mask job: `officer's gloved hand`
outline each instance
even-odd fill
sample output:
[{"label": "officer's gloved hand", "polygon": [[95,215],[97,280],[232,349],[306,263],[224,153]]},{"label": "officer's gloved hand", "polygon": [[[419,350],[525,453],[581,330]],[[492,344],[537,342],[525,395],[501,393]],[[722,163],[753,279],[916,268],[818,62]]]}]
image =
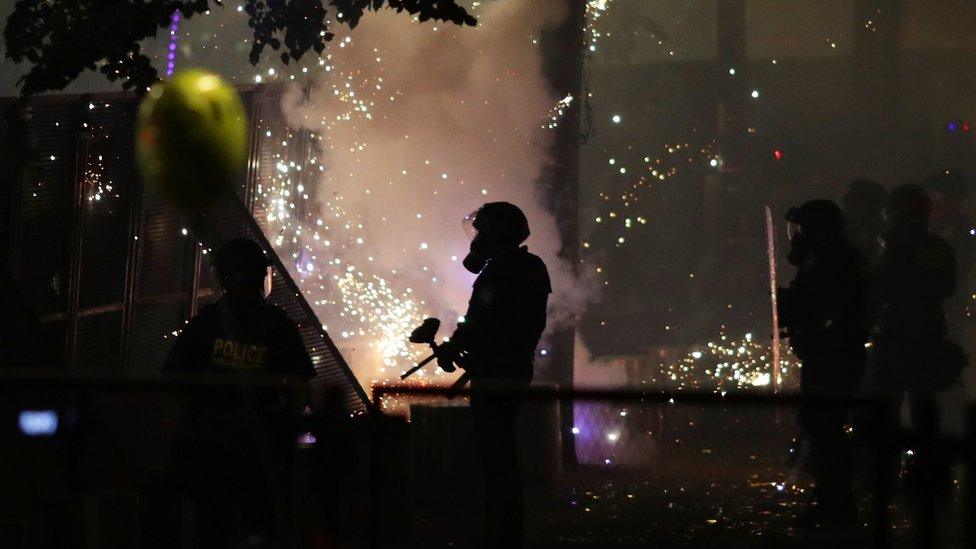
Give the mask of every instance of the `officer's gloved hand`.
[{"label": "officer's gloved hand", "polygon": [[454,372],[456,369],[454,363],[458,356],[459,352],[455,346],[449,341],[438,346],[436,353],[438,366],[444,371],[448,373]]}]

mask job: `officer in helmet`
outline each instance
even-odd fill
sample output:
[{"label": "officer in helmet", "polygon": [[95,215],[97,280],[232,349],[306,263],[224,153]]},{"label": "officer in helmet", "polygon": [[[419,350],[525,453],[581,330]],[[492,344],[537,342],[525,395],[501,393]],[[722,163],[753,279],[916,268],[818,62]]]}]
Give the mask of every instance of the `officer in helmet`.
[{"label": "officer in helmet", "polygon": [[265,302],[266,294],[270,292],[269,260],[259,245],[250,239],[240,238],[230,241],[220,248],[215,257],[215,269],[224,294],[218,301],[205,307],[188,324],[177,339],[163,369],[170,371],[260,373],[286,375],[308,378],[314,376],[314,370],[296,327],[283,310]]},{"label": "officer in helmet", "polygon": [[[195,504],[197,545],[204,547],[271,546],[283,517],[276,514],[286,483],[287,445],[291,443],[284,425],[289,412],[275,399],[260,399],[253,395],[242,398],[221,398],[217,395],[199,395],[194,398],[184,428],[172,445],[170,470],[175,489]],[[269,261],[260,246],[252,240],[242,238],[229,241],[216,254],[214,267],[224,294],[219,300],[203,308],[183,329],[165,363],[164,370],[170,372],[201,372],[232,376],[271,375],[310,378],[315,373],[296,326],[283,310],[264,302],[270,290]]]},{"label": "officer in helmet", "polygon": [[463,262],[464,268],[477,275],[466,314],[448,342],[439,348],[438,363],[447,371],[453,370],[455,361],[460,362],[471,377],[472,398],[471,402],[485,477],[486,495],[486,527],[489,547],[520,547],[522,540],[523,505],[521,480],[517,454],[515,427],[519,407],[518,399],[478,393],[484,388],[527,387],[532,378],[534,357],[537,345],[546,325],[547,302],[551,289],[547,268],[541,259],[521,245],[530,234],[526,217],[518,207],[506,202],[486,203],[464,221],[471,238],[470,252]]},{"label": "officer in helmet", "polygon": [[936,389],[937,381],[925,367],[947,336],[944,302],[954,293],[956,285],[956,261],[953,249],[945,240],[929,231],[930,199],[925,189],[919,185],[907,184],[895,188],[891,193],[885,209],[888,227],[884,235],[885,249],[879,265],[875,293],[879,308],[869,379],[875,388],[894,391],[900,397],[907,391],[910,400],[925,400],[925,393]]},{"label": "officer in helmet", "polygon": [[[931,201],[926,190],[918,184],[904,184],[892,190],[884,210],[888,226],[884,236],[885,248],[879,264],[874,291],[878,309],[866,382],[869,388],[888,394],[894,399],[894,410],[900,410],[902,401],[907,397],[913,428],[935,434],[940,430],[935,396],[937,391],[947,389],[956,383],[967,360],[961,349],[949,341],[944,303],[956,290],[956,258],[952,245],[929,230]],[[920,444],[915,450],[915,461],[909,469],[908,481],[920,490],[945,490],[950,484],[947,458],[933,445]]]},{"label": "officer in helmet", "polygon": [[[866,288],[862,257],[845,239],[842,233],[844,226],[841,210],[833,201],[813,200],[787,211],[790,237],[789,262],[798,268],[788,288],[780,288],[778,297],[780,319],[795,355],[802,362],[800,392],[833,392],[854,390],[859,383],[865,367],[865,344],[868,333],[865,320]],[[851,480],[851,457],[844,429],[848,411],[844,406],[802,405],[799,410],[798,419],[802,440],[801,448],[808,457],[806,463],[816,482],[811,510],[800,519],[806,526],[849,520],[854,517]]]}]

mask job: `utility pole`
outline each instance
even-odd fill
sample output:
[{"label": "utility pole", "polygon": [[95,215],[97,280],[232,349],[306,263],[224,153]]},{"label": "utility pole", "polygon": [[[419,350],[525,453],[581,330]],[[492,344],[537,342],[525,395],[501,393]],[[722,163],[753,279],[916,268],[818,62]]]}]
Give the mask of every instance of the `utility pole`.
[{"label": "utility pole", "polygon": [[[552,87],[559,96],[573,95],[573,102],[565,111],[556,133],[551,152],[554,164],[543,174],[550,208],[555,212],[561,241],[560,257],[572,265],[574,273],[578,271],[580,259],[579,248],[579,151],[583,102],[583,71],[586,13],[585,0],[565,0],[568,10],[567,18],[562,25],[542,35],[543,69]],[[573,386],[574,372],[573,364],[576,329],[572,323],[554,332],[540,380],[557,383],[560,387],[569,388]],[[560,402],[562,453],[564,463],[575,463],[575,445],[571,432],[574,422],[572,401]]]}]

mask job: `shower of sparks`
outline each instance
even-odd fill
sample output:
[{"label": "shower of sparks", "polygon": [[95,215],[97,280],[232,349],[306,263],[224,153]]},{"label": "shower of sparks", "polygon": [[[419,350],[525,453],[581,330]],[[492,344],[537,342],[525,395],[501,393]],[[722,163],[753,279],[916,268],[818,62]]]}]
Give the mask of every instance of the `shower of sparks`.
[{"label": "shower of sparks", "polygon": [[83,183],[84,195],[89,203],[99,202],[104,198],[110,197],[117,198],[118,194],[114,192],[114,186],[111,181],[104,181],[104,170],[103,155],[99,154],[91,158],[87,163],[83,178]]},{"label": "shower of sparks", "polygon": [[[364,362],[380,365],[372,374],[375,378],[362,380],[367,386],[394,378],[424,356],[425,348],[407,343],[407,334],[431,313],[425,310],[426,302],[397,280],[397,269],[382,271],[372,265],[373,257],[369,256],[360,264],[352,264],[342,252],[351,249],[368,250],[366,219],[345,209],[345,196],[336,193],[326,198],[311,196],[301,181],[321,179],[327,185],[330,174],[317,155],[321,153],[354,155],[368,149],[369,143],[361,142],[346,150],[335,150],[324,135],[341,124],[368,124],[373,118],[373,109],[380,101],[395,102],[402,94],[396,90],[387,90],[382,76],[364,78],[360,70],[348,70],[336,64],[331,54],[326,54],[310,67],[329,74],[325,84],[340,103],[348,107],[344,113],[305,124],[322,127],[321,133],[310,133],[314,151],[305,166],[287,160],[282,152],[272,155],[277,167],[270,178],[257,186],[257,196],[264,209],[268,237],[283,257],[290,256],[299,285],[322,318],[332,319],[330,332],[340,346],[367,353]],[[284,151],[299,134],[290,132],[280,137],[262,127],[266,139]],[[255,81],[273,81],[287,77],[272,68],[253,77]],[[422,381],[444,373],[432,367],[418,372],[414,379]],[[382,66],[382,50],[373,47],[373,62]],[[354,41],[348,36],[339,40],[338,48],[350,47]],[[427,243],[417,242],[417,250],[424,250]],[[364,188],[363,193],[372,194],[374,189]],[[308,66],[299,71],[308,75]],[[448,179],[447,174],[440,174],[441,179]]]},{"label": "shower of sparks", "polygon": [[[709,342],[678,360],[665,366],[662,372],[664,379],[653,379],[652,382],[672,386],[677,389],[692,389],[721,391],[770,386],[773,369],[771,348],[768,341],[757,342],[751,333],[745,334],[741,339],[733,338],[722,332],[717,340]],[[788,383],[798,383],[798,371],[800,364],[791,356],[786,356],[780,359],[779,372]]]},{"label": "shower of sparks", "polygon": [[[290,131],[280,138],[270,130],[264,130],[264,138],[282,148],[271,156],[275,166],[271,176],[257,185],[256,189],[269,239],[282,257],[290,257],[300,287],[323,318],[335,319],[331,333],[340,345],[348,344],[363,347],[380,366],[376,381],[399,374],[421,356],[424,350],[408,344],[406,335],[425,318],[424,301],[416,298],[411,288],[395,289],[396,272],[380,273],[370,268],[371,257],[362,265],[349,264],[339,257],[338,251],[366,246],[363,222],[344,208],[342,195],[333,196],[323,204],[324,211],[315,213],[313,201],[304,185],[303,171],[312,173],[311,178],[326,170],[313,153],[305,167],[293,161],[287,161],[285,151],[297,134]],[[334,89],[348,99],[350,111],[336,120],[322,121],[327,128],[359,116],[368,119],[370,102],[356,98],[349,79],[341,79]],[[322,146],[322,135],[313,133],[308,136]],[[417,377],[422,380],[426,375],[422,370]],[[356,150],[362,150],[367,145],[361,144]]]}]

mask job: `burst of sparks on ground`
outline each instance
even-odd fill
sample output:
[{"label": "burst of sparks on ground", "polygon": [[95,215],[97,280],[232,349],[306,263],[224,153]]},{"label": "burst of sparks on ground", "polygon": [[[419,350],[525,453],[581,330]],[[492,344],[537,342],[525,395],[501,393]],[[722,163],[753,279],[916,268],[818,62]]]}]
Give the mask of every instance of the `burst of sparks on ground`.
[{"label": "burst of sparks on ground", "polygon": [[[670,384],[679,389],[704,389],[719,392],[737,389],[769,386],[771,380],[772,358],[770,343],[756,341],[751,333],[747,333],[740,339],[731,337],[723,332],[715,341],[710,341],[677,361],[666,365],[662,372],[666,379],[654,379],[655,383]],[[791,382],[797,381],[797,371],[800,365],[790,354],[782,358],[779,367],[782,376]]]}]

